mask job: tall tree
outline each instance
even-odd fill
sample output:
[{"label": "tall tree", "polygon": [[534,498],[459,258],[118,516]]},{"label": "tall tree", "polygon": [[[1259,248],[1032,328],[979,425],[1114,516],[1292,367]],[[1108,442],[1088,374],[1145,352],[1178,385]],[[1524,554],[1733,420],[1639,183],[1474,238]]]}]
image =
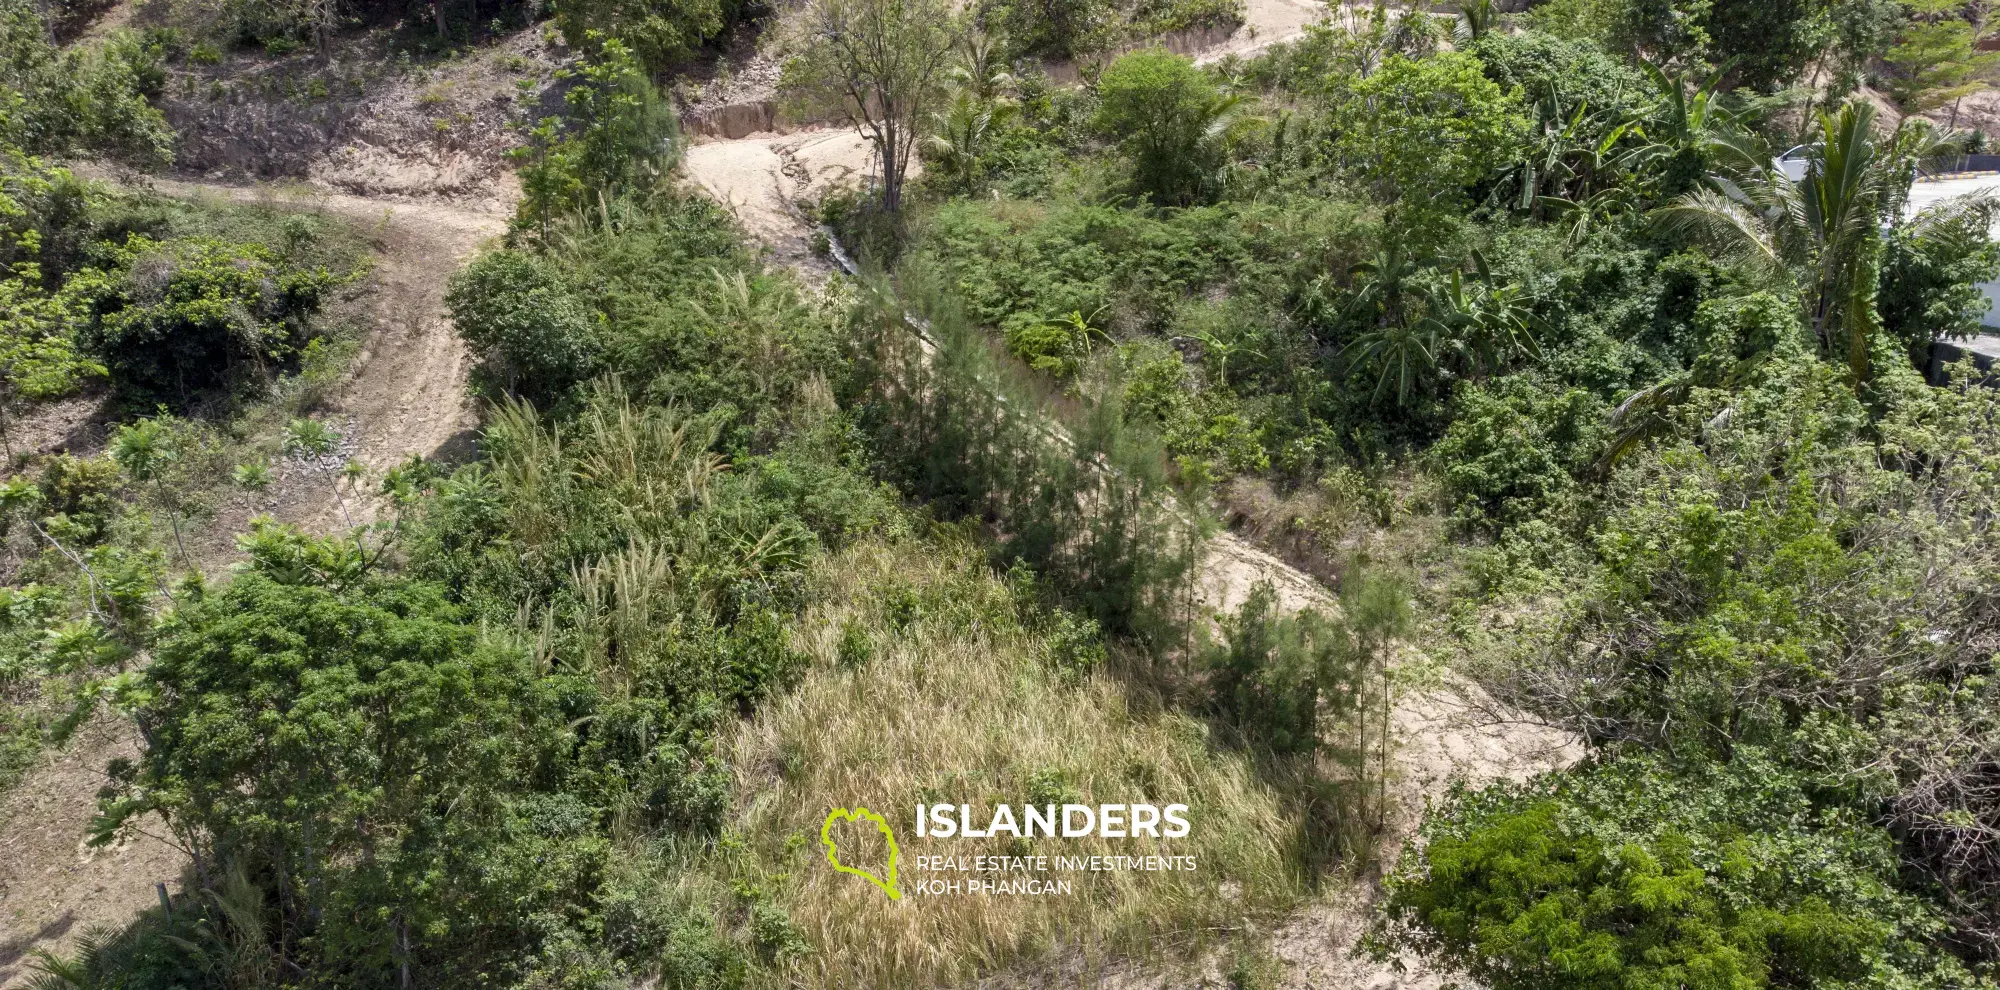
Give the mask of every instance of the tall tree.
[{"label": "tall tree", "polygon": [[960,28],[958,18],[947,0],[814,0],[806,11],[804,44],[786,65],[781,85],[793,103],[811,113],[830,113],[846,120],[873,143],[881,165],[883,206],[891,213],[898,212],[912,154],[921,136],[921,126],[943,100]]},{"label": "tall tree", "polygon": [[1907,112],[1925,112],[1951,103],[1954,107],[1950,126],[1955,126],[1957,104],[1963,97],[1983,87],[1980,77],[2000,61],[2000,53],[1982,52],[1977,45],[1984,35],[1988,3],[1977,4],[1971,21],[1961,16],[1963,5],[1949,0],[1910,0],[1910,20],[1885,58],[1899,73],[1889,87],[1898,102]]}]

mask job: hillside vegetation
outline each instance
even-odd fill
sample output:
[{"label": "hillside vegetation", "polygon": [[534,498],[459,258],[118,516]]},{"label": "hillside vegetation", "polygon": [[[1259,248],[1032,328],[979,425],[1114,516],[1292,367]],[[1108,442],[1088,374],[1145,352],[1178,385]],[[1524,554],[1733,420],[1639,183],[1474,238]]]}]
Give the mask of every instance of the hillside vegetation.
[{"label": "hillside vegetation", "polygon": [[[14,4],[0,21],[0,431],[9,465],[0,493],[0,791],[92,723],[130,727],[135,755],[107,766],[88,847],[159,836],[188,864],[164,904],[61,947],[7,931],[36,987],[889,987],[1215,980],[1239,988],[1298,985],[1297,930],[1346,911],[1383,980],[1445,979],[1509,988],[1984,988],[2000,977],[1996,698],[2000,395],[1965,363],[1927,382],[1931,342],[1979,332],[1997,203],[1975,195],[1911,213],[1911,183],[1987,146],[1953,114],[1986,80],[1983,3],[1546,0],[1520,12],[1345,6],[1298,38],[1204,64],[1146,41],[1242,19],[1231,5],[817,0],[795,7],[595,0],[381,7],[243,2],[138,7],[131,28],[98,30],[95,12]],[[389,463],[330,398],[396,327],[359,318],[386,229],[276,206],[185,203],[79,178],[86,160],[139,172],[242,147],[173,129],[194,107],[295,102],[328,142],[381,79],[435,71],[497,87],[491,64],[520,75],[515,96],[439,94],[374,136],[421,128],[492,167],[502,145],[521,191],[504,235],[428,287],[473,361],[479,430]],[[874,149],[873,177],[805,204],[820,247],[860,274],[784,270],[681,176],[675,81],[743,32],[768,31],[788,109],[851,127]],[[909,829],[915,806],[1145,803],[1187,805],[1189,837],[1022,837],[970,846]],[[967,853],[1194,856],[1198,870],[1088,874],[1060,897],[928,896],[916,862]],[[1569,754],[1424,791],[1406,780],[1412,698]],[[1247,536],[1297,565],[1230,563]],[[863,806],[885,814],[894,842],[838,815]],[[273,171],[299,175],[300,147],[274,142]],[[79,403],[96,426],[50,438]]]}]

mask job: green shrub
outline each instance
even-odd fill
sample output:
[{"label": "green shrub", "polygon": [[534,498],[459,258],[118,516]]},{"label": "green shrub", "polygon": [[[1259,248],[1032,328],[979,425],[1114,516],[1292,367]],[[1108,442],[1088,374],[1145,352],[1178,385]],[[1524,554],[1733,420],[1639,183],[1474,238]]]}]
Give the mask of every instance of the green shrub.
[{"label": "green shrub", "polygon": [[603,322],[578,299],[561,273],[546,261],[521,251],[503,250],[484,255],[453,275],[445,300],[460,335],[476,353],[497,358],[502,379],[510,390],[539,399],[559,398],[573,386],[597,373],[604,363]]},{"label": "green shrub", "polygon": [[1463,388],[1455,399],[1453,421],[1428,454],[1439,467],[1455,505],[1456,518],[1467,525],[1496,532],[1556,512],[1578,487],[1578,478],[1602,451],[1605,411],[1604,405],[1582,389],[1545,387],[1524,376],[1513,376],[1488,385]]},{"label": "green shrub", "polygon": [[1117,14],[1106,0],[1000,0],[985,5],[989,22],[1006,41],[1011,52],[1018,56],[1038,56],[1061,59],[1100,49],[1115,33]]},{"label": "green shrub", "polygon": [[164,402],[185,408],[205,392],[246,373],[263,383],[294,366],[312,334],[310,322],[327,292],[345,279],[324,269],[302,270],[284,264],[262,246],[230,244],[203,237],[157,242],[135,234],[121,244],[104,248],[109,267],[80,271],[63,290],[84,312],[77,336],[81,347],[101,360],[126,399],[141,406]]},{"label": "green shrub", "polygon": [[1090,324],[1080,311],[1073,310],[1065,316],[1044,320],[1012,318],[1004,329],[1008,350],[1035,369],[1059,378],[1074,376],[1090,353],[1093,335],[1103,337],[1103,332]]},{"label": "green shrub", "polygon": [[608,219],[603,213],[609,202],[622,194],[645,193],[672,170],[681,152],[677,118],[671,103],[664,98],[629,47],[611,37],[574,69],[561,70],[560,78],[576,80],[564,94],[564,116],[545,118],[529,132],[528,140],[508,154],[519,162],[523,196],[512,223],[513,230],[546,235],[550,221],[568,217]]},{"label": "green shrub", "polygon": [[1321,747],[1321,724],[1342,719],[1360,703],[1360,685],[1366,673],[1340,626],[1313,609],[1287,615],[1278,611],[1275,590],[1268,582],[1257,584],[1237,613],[1222,619],[1222,643],[1209,648],[1204,658],[1214,705],[1244,736],[1277,754],[1310,753]]},{"label": "green shrub", "polygon": [[564,811],[566,799],[534,793],[559,755],[565,718],[554,681],[536,678],[520,651],[486,640],[432,584],[371,574],[356,542],[343,538],[321,540],[265,526],[246,539],[252,566],[214,596],[183,599],[145,675],[148,689],[138,718],[152,741],[136,764],[122,768],[95,841],[104,842],[151,811],[160,813],[196,856],[200,872],[242,868],[284,914],[301,922],[272,932],[274,949],[369,983],[387,983],[403,964],[425,968],[441,979],[493,964],[480,956],[535,943],[535,915],[586,901],[607,846],[587,833],[593,816]]},{"label": "green shrub", "polygon": [[1904,345],[1919,366],[1926,362],[1932,340],[1959,338],[1981,333],[1981,318],[1988,315],[1989,301],[1978,286],[2000,275],[2000,249],[1986,235],[1988,210],[1972,210],[1961,216],[1897,226],[1885,239],[1877,304],[1884,330]]},{"label": "green shrub", "polygon": [[0,144],[35,154],[94,153],[146,164],[170,163],[175,138],[161,113],[146,100],[163,82],[161,39],[121,33],[103,44],[57,48],[36,6],[24,0],[0,2],[0,98]]},{"label": "green shrub", "polygon": [[647,71],[656,75],[720,33],[744,8],[743,0],[559,0],[554,5],[555,21],[568,45],[594,54],[611,42],[625,45]]},{"label": "green shrub", "polygon": [[1214,187],[1224,153],[1217,126],[1235,107],[1235,99],[1221,94],[1207,76],[1187,58],[1158,48],[1124,54],[1105,69],[1098,81],[1098,126],[1118,140],[1132,160],[1136,186],[1162,204],[1180,205],[1192,202]]},{"label": "green shrub", "polygon": [[1505,91],[1485,76],[1479,60],[1465,53],[1448,52],[1427,58],[1389,57],[1376,72],[1358,79],[1339,77],[1331,84],[1331,119],[1338,153],[1345,167],[1369,185],[1380,200],[1393,205],[1396,225],[1413,253],[1438,244],[1450,223],[1467,209],[1471,186],[1520,153],[1528,131],[1519,91]]},{"label": "green shrub", "polygon": [[52,516],[62,516],[66,529],[80,537],[84,545],[94,544],[104,536],[108,525],[123,509],[118,496],[126,481],[117,463],[107,458],[80,459],[65,453],[49,458],[36,482],[41,497],[42,509]]},{"label": "green shrub", "polygon": [[1812,779],[1746,748],[1728,765],[1639,756],[1593,764],[1517,787],[1503,784],[1478,793],[1458,789],[1430,820],[1391,882],[1386,918],[1393,940],[1499,990],[1632,987],[1695,988],[1962,986],[1970,974],[1935,941],[1941,932],[1936,910],[1901,888],[1894,840],[1863,812],[1822,801]]}]

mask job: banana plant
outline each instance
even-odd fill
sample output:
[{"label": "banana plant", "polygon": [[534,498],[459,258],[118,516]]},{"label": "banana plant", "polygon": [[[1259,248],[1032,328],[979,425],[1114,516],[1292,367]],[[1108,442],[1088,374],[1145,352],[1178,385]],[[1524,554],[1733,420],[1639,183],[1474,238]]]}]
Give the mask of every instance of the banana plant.
[{"label": "banana plant", "polygon": [[1536,103],[1536,127],[1522,158],[1502,172],[1502,181],[1495,188],[1496,199],[1512,189],[1510,206],[1541,219],[1553,208],[1562,211],[1616,183],[1620,169],[1628,163],[1631,151],[1624,149],[1628,137],[1644,137],[1640,121],[1620,119],[1613,113],[1593,112],[1586,100],[1567,108],[1557,87],[1550,85]]},{"label": "banana plant", "polygon": [[1428,324],[1399,322],[1380,327],[1358,337],[1350,347],[1350,364],[1352,368],[1375,378],[1370,401],[1378,404],[1393,385],[1398,407],[1407,407],[1423,378],[1431,373],[1437,364],[1434,328]]},{"label": "banana plant", "polygon": [[1468,287],[1461,271],[1454,270],[1443,288],[1431,292],[1425,323],[1432,332],[1432,354],[1440,363],[1450,362],[1462,376],[1476,381],[1503,370],[1518,357],[1539,358],[1539,345],[1533,333],[1540,322],[1518,285],[1502,285],[1495,279],[1483,254],[1473,252],[1474,284]]}]

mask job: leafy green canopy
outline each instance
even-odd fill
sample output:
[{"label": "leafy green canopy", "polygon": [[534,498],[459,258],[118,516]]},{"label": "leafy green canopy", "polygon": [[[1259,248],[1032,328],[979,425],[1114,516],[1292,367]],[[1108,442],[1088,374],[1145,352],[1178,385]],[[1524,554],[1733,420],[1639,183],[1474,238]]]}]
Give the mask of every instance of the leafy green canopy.
[{"label": "leafy green canopy", "polygon": [[510,225],[513,232],[546,235],[551,221],[584,212],[601,211],[620,194],[649,192],[673,167],[682,152],[674,110],[657,89],[630,47],[617,38],[601,39],[592,32],[591,39],[602,44],[575,69],[562,69],[563,78],[576,80],[564,95],[565,114],[540,120],[524,144],[508,153],[519,162],[524,197]]},{"label": "leafy green canopy", "polygon": [[520,649],[485,641],[433,584],[366,573],[352,543],[313,539],[272,527],[247,538],[253,566],[219,593],[185,602],[157,645],[147,677],[151,696],[136,713],[149,742],[143,757],[121,775],[127,795],[110,803],[99,829],[105,838],[141,810],[163,813],[206,881],[223,869],[242,869],[277,891],[282,953],[310,945],[329,972],[367,983],[386,983],[401,965],[480,957],[526,936],[531,914],[578,902],[603,855],[602,842],[577,841],[590,817],[574,800],[534,793],[558,781],[564,725],[562,682],[537,678]]},{"label": "leafy green canopy", "polygon": [[247,372],[267,382],[280,370],[293,368],[312,335],[310,320],[329,291],[347,279],[324,268],[300,269],[258,244],[230,244],[207,238],[177,239],[162,243],[134,234],[121,244],[103,246],[98,265],[73,274],[62,293],[79,315],[74,329],[78,345],[104,362],[115,384],[131,399],[143,403],[168,402],[184,409],[203,393]]},{"label": "leafy green canopy", "polygon": [[0,145],[38,155],[88,151],[122,157],[149,164],[163,164],[172,160],[173,136],[161,113],[146,100],[164,83],[162,46],[124,34],[103,45],[60,48],[54,46],[37,6],[25,0],[10,0],[0,6]]},{"label": "leafy green canopy", "polygon": [[1360,78],[1334,77],[1327,82],[1335,156],[1388,205],[1397,235],[1417,250],[1424,249],[1423,238],[1435,231],[1438,218],[1461,215],[1470,207],[1467,190],[1512,156],[1525,136],[1527,122],[1520,109],[1521,94],[1504,92],[1484,74],[1482,65],[1475,57],[1453,52],[1422,59],[1392,56],[1376,71]]},{"label": "leafy green canopy", "polygon": [[1425,822],[1422,851],[1410,856],[1392,879],[1383,932],[1403,933],[1410,943],[1497,990],[1616,988],[1623,990],[1750,990],[1769,986],[1960,987],[1972,974],[1936,944],[1945,922],[1933,904],[1901,887],[1895,840],[1861,813],[1817,799],[1822,782],[1752,749],[1725,765],[1638,756],[1605,762],[1533,784],[1457,792]]},{"label": "leafy green canopy", "polygon": [[557,397],[595,373],[602,365],[604,347],[601,319],[581,305],[562,274],[533,254],[507,250],[486,254],[453,275],[446,301],[461,335],[476,352],[498,357],[509,388],[538,399]]},{"label": "leafy green canopy", "polygon": [[1119,56],[1098,78],[1098,125],[1119,140],[1132,159],[1136,185],[1160,204],[1183,205],[1197,199],[1216,184],[1215,172],[1224,159],[1223,137],[1235,99],[1221,94],[1207,76],[1187,58],[1158,48]]},{"label": "leafy green canopy", "polygon": [[649,73],[658,74],[719,34],[742,15],[748,5],[740,0],[562,0],[554,5],[556,23],[571,46],[594,53],[615,44],[626,48]]}]

